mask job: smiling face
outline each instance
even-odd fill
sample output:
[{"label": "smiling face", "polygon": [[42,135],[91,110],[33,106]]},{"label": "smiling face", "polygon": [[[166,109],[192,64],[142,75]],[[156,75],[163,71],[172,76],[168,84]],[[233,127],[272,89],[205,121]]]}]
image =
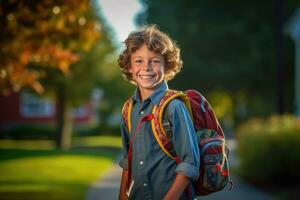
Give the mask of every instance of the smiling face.
[{"label": "smiling face", "polygon": [[131,56],[131,60],[130,58],[131,65],[129,71],[132,75],[133,82],[134,80],[138,86],[141,93],[141,95],[146,94],[150,95],[154,90],[156,86],[160,84],[164,79],[164,68],[165,62],[164,57],[160,54],[158,54],[149,50],[145,44],[144,44],[137,50]]}]

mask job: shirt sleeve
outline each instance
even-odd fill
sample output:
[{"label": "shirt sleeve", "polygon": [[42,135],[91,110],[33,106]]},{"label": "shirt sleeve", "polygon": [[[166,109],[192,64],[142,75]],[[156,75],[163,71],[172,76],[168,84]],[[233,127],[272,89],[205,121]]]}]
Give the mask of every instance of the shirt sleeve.
[{"label": "shirt sleeve", "polygon": [[176,153],[179,157],[181,163],[177,165],[175,172],[182,174],[191,179],[195,181],[198,178],[199,174],[200,160],[200,156],[199,149],[194,127],[188,110],[183,102],[177,99],[173,99],[167,107],[168,117],[172,125],[172,130],[173,134],[171,140],[174,147]]},{"label": "shirt sleeve", "polygon": [[126,170],[128,170],[128,157],[127,155],[129,147],[129,136],[128,129],[123,119],[122,119],[121,123],[121,127],[122,143],[122,156],[120,161],[119,162],[119,166]]}]

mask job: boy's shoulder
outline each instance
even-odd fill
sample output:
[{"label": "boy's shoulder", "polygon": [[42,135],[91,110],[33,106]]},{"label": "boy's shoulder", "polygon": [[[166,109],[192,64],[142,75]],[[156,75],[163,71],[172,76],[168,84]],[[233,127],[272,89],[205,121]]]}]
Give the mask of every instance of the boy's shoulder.
[{"label": "boy's shoulder", "polygon": [[[175,90],[173,90],[167,89],[161,97],[159,101],[157,105],[158,106],[162,103],[161,101],[164,101],[165,104],[166,99],[170,99],[166,101],[168,102],[167,103],[165,107],[166,110],[171,110],[182,107],[185,107],[185,103],[181,100],[183,99],[178,98],[178,95],[176,98],[173,94],[169,95],[168,92],[182,93],[182,92]],[[122,110],[123,112],[124,108],[129,107],[132,103],[136,94],[135,92],[133,95],[128,98],[124,101]],[[165,99],[163,100],[163,98],[167,98]]]},{"label": "boy's shoulder", "polygon": [[178,108],[183,107],[185,107],[185,105],[183,101],[177,98],[175,98],[171,100],[166,106],[166,110],[173,111]]},{"label": "boy's shoulder", "polygon": [[[167,115],[172,116],[175,112],[180,110],[181,111],[186,112],[184,111],[188,112],[187,108],[186,110],[186,105],[184,101],[183,101],[181,97],[180,99],[177,95],[177,93],[182,93],[179,91],[174,90],[170,90],[168,91],[175,92],[175,94],[172,94],[166,98],[170,100],[164,100],[163,99],[167,94],[164,95],[164,97],[162,97],[162,101],[164,101],[164,103],[166,103],[165,107],[163,108],[163,112],[169,114]],[[163,107],[162,105],[159,106]]]}]

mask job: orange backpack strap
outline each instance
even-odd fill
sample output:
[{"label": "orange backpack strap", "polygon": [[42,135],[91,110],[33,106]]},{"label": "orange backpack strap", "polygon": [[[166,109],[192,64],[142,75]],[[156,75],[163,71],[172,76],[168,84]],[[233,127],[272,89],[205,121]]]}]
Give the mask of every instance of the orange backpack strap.
[{"label": "orange backpack strap", "polygon": [[127,126],[129,134],[131,131],[131,118],[132,104],[132,100],[130,97],[124,104],[122,108],[122,116],[126,126]]},{"label": "orange backpack strap", "polygon": [[163,128],[163,113],[165,108],[173,99],[177,98],[183,101],[184,103],[187,107],[192,117],[191,106],[188,98],[184,92],[173,90],[168,90],[163,97],[158,105],[155,105],[152,112],[153,116],[153,120],[151,121],[152,129],[153,132],[156,140],[161,148],[168,156],[174,160],[176,160],[176,159],[175,155],[172,155],[170,151],[171,146],[171,142],[167,135],[165,130]]}]

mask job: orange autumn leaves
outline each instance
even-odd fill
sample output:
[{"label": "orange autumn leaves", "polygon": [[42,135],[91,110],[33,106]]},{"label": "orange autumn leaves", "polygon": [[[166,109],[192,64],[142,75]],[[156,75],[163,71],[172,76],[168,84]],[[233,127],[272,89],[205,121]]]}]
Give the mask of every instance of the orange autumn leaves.
[{"label": "orange autumn leaves", "polygon": [[88,0],[58,1],[54,2],[50,0],[34,1],[24,1],[9,0],[7,1],[1,1],[0,8],[0,18],[2,31],[0,33],[0,92],[6,94],[13,90],[17,91],[26,86],[30,86],[39,93],[43,93],[43,87],[39,81],[39,79],[47,76],[46,68],[56,68],[67,76],[70,72],[70,67],[72,63],[76,62],[80,59],[79,52],[89,50],[92,46],[100,37],[101,26],[94,13]]}]

